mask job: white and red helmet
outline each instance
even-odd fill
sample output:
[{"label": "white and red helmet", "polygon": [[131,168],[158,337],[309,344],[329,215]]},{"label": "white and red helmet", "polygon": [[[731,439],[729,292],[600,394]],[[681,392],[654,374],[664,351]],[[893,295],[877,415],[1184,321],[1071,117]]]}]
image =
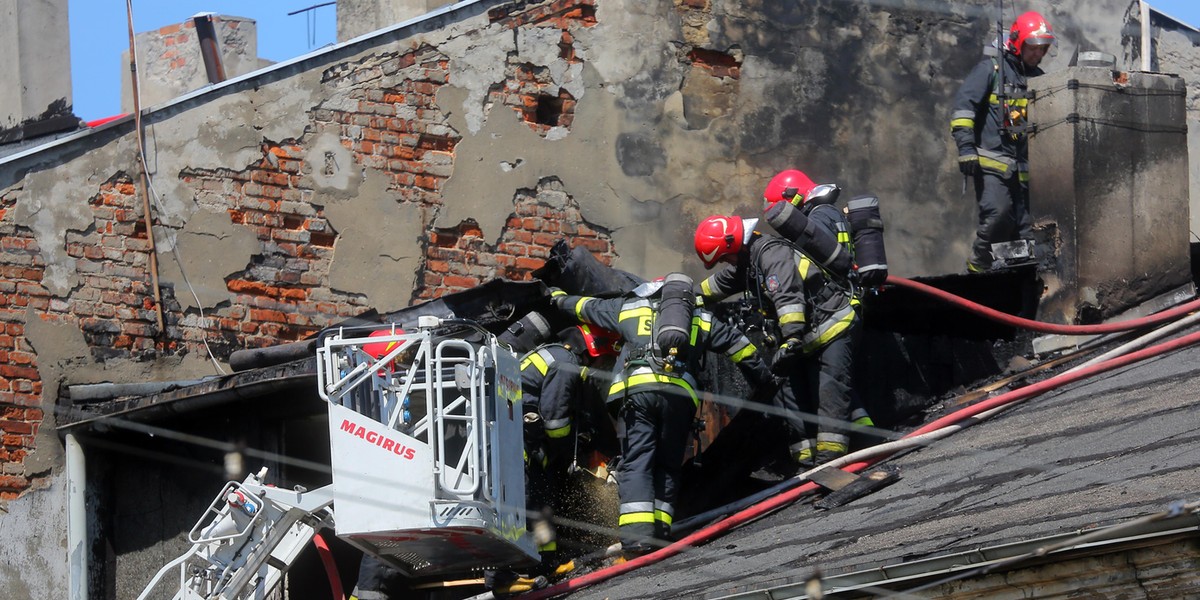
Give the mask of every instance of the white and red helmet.
[{"label": "white and red helmet", "polygon": [[1029,11],[1018,16],[1011,26],[1007,46],[1008,50],[1017,56],[1021,56],[1021,51],[1024,44],[1037,45],[1056,45],[1056,37],[1051,26],[1039,12]]},{"label": "white and red helmet", "polygon": [[707,268],[711,268],[725,256],[734,255],[741,250],[744,240],[744,224],[742,218],[734,216],[714,215],[705,219],[698,225],[694,237],[695,250],[698,256]]}]

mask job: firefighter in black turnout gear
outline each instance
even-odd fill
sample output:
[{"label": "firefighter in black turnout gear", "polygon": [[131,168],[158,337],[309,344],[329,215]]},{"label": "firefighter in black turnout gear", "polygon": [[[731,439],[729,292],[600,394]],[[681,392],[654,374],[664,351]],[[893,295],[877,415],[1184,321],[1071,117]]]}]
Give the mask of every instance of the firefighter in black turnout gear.
[{"label": "firefighter in black turnout gear", "polygon": [[[858,302],[849,273],[852,265],[849,226],[841,210],[819,198],[805,201],[816,187],[801,171],[787,170],[774,176],[764,194],[770,216],[774,203],[786,202],[806,216],[811,235],[828,240],[839,251],[826,251],[817,259],[786,239],[754,230],[758,220],[729,216],[712,216],[700,222],[695,234],[695,250],[707,269],[725,262],[728,266],[701,282],[697,291],[706,299],[720,300],[742,292],[747,303],[763,317],[766,343],[777,343],[771,366],[772,372],[786,380],[773,400],[785,412],[789,433],[789,452],[799,467],[813,467],[847,454],[851,425],[873,425],[865,410],[852,404],[852,356],[854,335],[858,322]],[[801,418],[801,412],[818,414],[817,424]]]},{"label": "firefighter in black turnout gear", "polygon": [[568,295],[556,290],[553,303],[561,312],[582,322],[617,331],[621,335],[623,344],[608,393],[608,403],[619,405],[619,418],[624,427],[621,461],[616,473],[620,506],[619,529],[625,559],[655,550],[654,540],[669,540],[687,441],[700,401],[694,378],[706,350],[725,353],[753,385],[770,385],[771,376],[753,344],[739,331],[715,319],[711,313],[695,306],[692,280],[681,273],[673,273],[658,281],[647,283],[627,296],[607,299]]},{"label": "firefighter in black turnout gear", "polygon": [[1055,41],[1053,30],[1041,15],[1031,11],[1020,15],[1013,24],[998,57],[987,57],[977,64],[962,83],[954,98],[950,124],[952,136],[958,149],[958,165],[964,177],[973,180],[979,213],[977,233],[967,265],[969,272],[983,272],[995,264],[991,244],[1016,240],[1032,240],[1028,185],[1028,79],[1043,74],[1039,64]]}]

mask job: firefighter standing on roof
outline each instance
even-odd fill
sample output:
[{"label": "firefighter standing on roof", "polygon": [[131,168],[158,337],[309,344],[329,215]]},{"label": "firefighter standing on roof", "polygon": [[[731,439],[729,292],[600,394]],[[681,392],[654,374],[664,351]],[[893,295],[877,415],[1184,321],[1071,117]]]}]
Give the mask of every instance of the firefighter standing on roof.
[{"label": "firefighter standing on roof", "polygon": [[[707,299],[722,299],[740,292],[774,324],[771,337],[782,340],[775,352],[770,369],[787,380],[774,399],[786,413],[790,439],[789,451],[799,466],[810,467],[847,454],[851,419],[858,419],[869,425],[869,417],[860,409],[852,416],[851,391],[853,336],[857,323],[857,304],[849,278],[850,261],[841,261],[841,272],[832,272],[783,238],[754,231],[758,220],[729,216],[711,216],[700,223],[695,234],[695,250],[707,269],[723,262],[729,265],[700,283],[699,292]],[[849,227],[842,212],[828,203],[804,201],[816,186],[804,173],[789,169],[774,176],[763,194],[769,207],[776,202],[789,202],[807,215],[809,224],[831,237],[849,253]],[[806,423],[800,416],[800,411],[817,412],[821,423]]]},{"label": "firefighter standing on roof", "polygon": [[958,149],[958,166],[964,177],[973,180],[979,212],[977,235],[966,265],[970,272],[989,270],[994,262],[991,244],[1021,239],[1032,240],[1028,187],[1027,79],[1044,73],[1038,66],[1056,40],[1052,28],[1039,13],[1030,11],[1019,16],[1012,25],[999,57],[987,57],[977,64],[960,86],[954,100],[951,118],[951,132]]},{"label": "firefighter standing on roof", "polygon": [[674,272],[661,281],[642,286],[630,296],[606,299],[566,295],[559,290],[553,298],[554,305],[563,313],[590,324],[617,331],[624,342],[617,362],[618,368],[608,392],[608,403],[619,403],[619,417],[624,426],[621,463],[616,473],[620,506],[619,527],[624,557],[629,558],[654,550],[653,540],[669,540],[687,440],[700,401],[693,376],[706,349],[727,354],[739,367],[750,383],[768,385],[771,377],[753,344],[737,330],[714,319],[711,313],[695,307],[691,278]]}]

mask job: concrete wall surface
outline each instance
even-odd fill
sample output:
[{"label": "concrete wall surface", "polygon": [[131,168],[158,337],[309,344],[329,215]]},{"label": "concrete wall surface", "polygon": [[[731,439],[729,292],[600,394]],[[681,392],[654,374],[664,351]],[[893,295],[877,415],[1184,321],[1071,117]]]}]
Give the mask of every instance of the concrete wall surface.
[{"label": "concrete wall surface", "polygon": [[[132,122],[119,123],[0,161],[0,426],[5,432],[0,499],[10,504],[1,531],[57,530],[52,505],[14,510],[38,497],[32,490],[60,485],[59,388],[77,383],[180,380],[215,374],[233,351],[295,341],[366,310],[390,311],[494,278],[526,279],[562,236],[609,264],[650,278],[678,268],[698,278],[705,273],[691,249],[695,224],[712,213],[759,216],[762,188],[775,171],[798,166],[819,182],[839,182],[848,194],[873,193],[881,198],[892,272],[905,276],[960,271],[974,230],[975,203],[963,194],[948,128],[951,94],[980,56],[994,26],[993,2],[911,0],[778,2],[771,0],[480,0],[405,27],[395,28],[165,104],[144,116],[164,329],[157,324],[143,189]],[[1127,0],[1031,2],[1050,19],[1061,36],[1059,52],[1045,67],[1063,68],[1075,50],[1099,48],[1120,56]],[[44,569],[31,555],[10,562],[14,574]]]}]

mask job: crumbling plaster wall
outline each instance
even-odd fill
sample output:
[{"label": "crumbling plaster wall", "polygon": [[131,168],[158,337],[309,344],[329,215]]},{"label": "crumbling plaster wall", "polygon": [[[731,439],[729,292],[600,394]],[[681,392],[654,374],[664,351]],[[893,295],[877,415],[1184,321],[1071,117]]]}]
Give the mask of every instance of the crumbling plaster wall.
[{"label": "crumbling plaster wall", "polygon": [[[0,406],[20,409],[0,425],[39,433],[5,438],[5,472],[20,476],[0,488],[8,500],[41,493],[58,474],[60,448],[53,431],[61,384],[189,379],[214,373],[234,350],[296,340],[372,307],[385,312],[497,277],[526,278],[559,236],[585,246],[608,263],[649,277],[676,269],[703,276],[690,244],[696,222],[713,212],[758,216],[762,186],[780,168],[801,167],[817,180],[842,183],[846,194],[875,193],[883,200],[892,270],[902,275],[957,271],[974,225],[974,203],[962,195],[948,132],[949,98],[979,56],[994,21],[991,2],[931,2],[920,0],[778,2],[767,0],[569,0],[507,3],[481,0],[439,17],[357,41],[163,107],[145,116],[166,330],[158,332],[132,125],[120,123],[68,143],[0,162],[0,285],[4,333],[0,339]],[[1123,1],[1037,3],[1063,37],[1054,64],[1063,64],[1078,46],[1119,47]]]}]

